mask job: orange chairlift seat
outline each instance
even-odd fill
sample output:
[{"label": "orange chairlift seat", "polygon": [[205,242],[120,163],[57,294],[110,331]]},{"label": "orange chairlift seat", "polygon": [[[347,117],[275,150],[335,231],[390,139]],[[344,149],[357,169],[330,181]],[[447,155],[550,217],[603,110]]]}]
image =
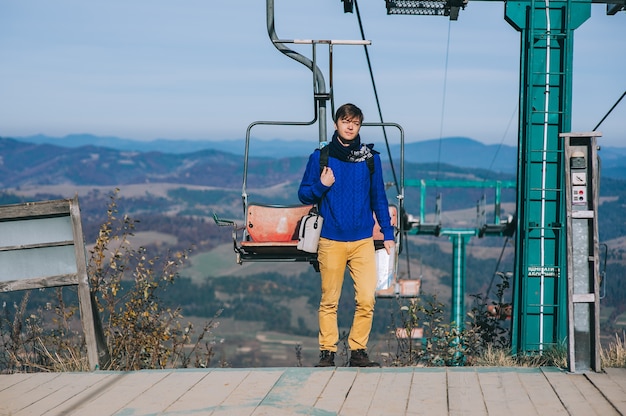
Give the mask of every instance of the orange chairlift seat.
[{"label": "orange chairlift seat", "polygon": [[[236,261],[239,265],[245,262],[290,262],[305,261],[317,266],[317,257],[315,253],[309,253],[297,249],[299,224],[303,216],[309,213],[312,205],[293,205],[289,206],[248,203],[245,208],[245,226],[240,226],[233,221],[221,219],[214,213],[214,220],[220,226],[232,226],[232,237],[234,250],[236,254]],[[244,233],[240,242],[239,234],[240,230]]]},{"label": "orange chairlift seat", "polygon": [[304,261],[311,262],[316,260],[316,254],[304,252],[297,249],[299,228],[302,217],[308,214],[313,205],[297,205],[289,206],[256,204],[252,203],[247,206],[243,238],[239,247],[235,246],[238,264],[244,261]]}]

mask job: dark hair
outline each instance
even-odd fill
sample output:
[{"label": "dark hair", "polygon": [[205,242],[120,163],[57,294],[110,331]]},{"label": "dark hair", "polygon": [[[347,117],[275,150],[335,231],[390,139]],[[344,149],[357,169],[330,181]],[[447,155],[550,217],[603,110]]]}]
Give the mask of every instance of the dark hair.
[{"label": "dark hair", "polygon": [[336,111],[334,121],[336,124],[340,120],[346,118],[358,118],[362,123],[363,119],[363,114],[360,108],[355,105],[350,103],[346,103],[339,107]]}]

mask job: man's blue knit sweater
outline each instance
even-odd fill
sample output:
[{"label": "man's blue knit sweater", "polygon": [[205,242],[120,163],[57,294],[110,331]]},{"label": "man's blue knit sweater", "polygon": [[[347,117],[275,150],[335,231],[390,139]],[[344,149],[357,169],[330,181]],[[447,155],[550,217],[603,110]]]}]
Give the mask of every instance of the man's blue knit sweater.
[{"label": "man's blue knit sweater", "polygon": [[332,169],[335,179],[334,185],[328,187],[320,182],[320,151],[316,150],[310,155],[298,192],[299,199],[304,204],[319,204],[319,211],[324,219],[320,237],[343,242],[360,240],[365,238],[372,237],[374,224],[373,213],[375,214],[383,233],[385,240],[394,240],[394,231],[391,225],[387,198],[385,193],[380,156],[374,152],[374,171],[371,175],[366,161],[358,162],[343,161],[332,157],[328,157],[328,166]]}]

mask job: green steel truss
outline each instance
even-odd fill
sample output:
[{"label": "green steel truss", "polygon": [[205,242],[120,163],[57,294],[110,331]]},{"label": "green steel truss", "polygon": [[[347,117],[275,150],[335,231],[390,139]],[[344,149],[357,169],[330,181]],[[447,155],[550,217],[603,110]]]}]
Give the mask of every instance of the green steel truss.
[{"label": "green steel truss", "polygon": [[514,351],[520,353],[540,352],[551,346],[565,342],[567,335],[567,257],[566,216],[564,186],[563,145],[558,133],[571,131],[571,82],[573,39],[573,31],[589,18],[591,10],[591,0],[569,1],[510,1],[505,3],[505,19],[517,30],[521,32],[520,115],[518,138],[518,169],[516,249],[514,295],[515,312],[512,339]]}]

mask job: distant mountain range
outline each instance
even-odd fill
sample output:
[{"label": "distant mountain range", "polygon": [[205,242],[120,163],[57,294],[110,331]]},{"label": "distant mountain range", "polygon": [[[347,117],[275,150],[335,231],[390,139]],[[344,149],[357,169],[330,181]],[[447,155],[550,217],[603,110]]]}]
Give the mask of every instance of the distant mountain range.
[{"label": "distant mountain range", "polygon": [[[133,153],[151,154],[150,158],[160,158],[155,154],[160,152],[162,161],[183,160],[191,154],[205,155],[209,164],[211,159],[219,158],[222,163],[231,156],[244,156],[245,139],[213,141],[159,139],[151,141],[142,141],[113,137],[105,137],[86,134],[76,134],[58,138],[42,135],[13,138],[19,142],[45,146],[36,151],[40,156],[34,155],[34,161],[45,154],[47,163],[53,163],[49,156],[68,158],[75,157],[89,149],[100,148]],[[479,168],[515,176],[518,156],[516,147],[505,145],[488,145],[463,136],[405,143],[405,161],[418,164],[435,163],[467,168]],[[308,156],[317,143],[313,141],[262,140],[251,138],[250,157],[279,159]],[[616,147],[603,147],[599,153],[602,161],[602,175],[618,179],[626,179],[626,148]],[[82,164],[97,164],[101,166],[107,162],[107,157],[117,158],[114,153],[101,150],[99,160],[86,160],[81,156]],[[389,148],[396,161],[400,153],[398,144],[391,144]],[[156,164],[153,168],[164,174],[171,174],[168,166]],[[374,147],[386,157],[387,149],[384,143],[376,143]],[[7,164],[6,142],[2,143],[2,157]],[[138,163],[149,163],[145,156],[135,155]],[[241,159],[234,158],[230,163],[241,163]]]},{"label": "distant mountain range", "polygon": [[[243,287],[233,276],[261,276],[254,279],[264,282],[278,273],[284,274],[290,283],[298,282],[291,277],[302,272],[270,263],[240,266],[235,264],[230,227],[218,227],[211,219],[214,213],[221,218],[242,221],[242,205],[243,141],[204,142],[164,140],[146,142],[82,135],[59,139],[42,136],[27,138],[0,138],[0,197],[8,204],[35,200],[65,198],[80,193],[83,228],[87,241],[96,241],[101,225],[106,219],[103,214],[111,188],[119,188],[124,195],[117,200],[122,213],[138,220],[135,244],[148,246],[164,256],[194,246],[193,267],[181,273],[203,283],[218,276],[224,276],[224,285],[210,290],[237,294],[222,316],[238,320],[251,309],[238,306],[255,304],[255,318],[276,316],[275,306],[280,306],[287,326],[303,313],[300,300],[316,297],[306,284],[296,284],[297,290],[277,293],[251,289],[248,279]],[[407,179],[491,179],[514,180],[517,162],[516,149],[510,146],[485,145],[469,138],[449,138],[407,144],[405,151]],[[316,144],[273,140],[253,144],[248,167],[247,195],[253,202],[284,205],[297,204],[297,189],[308,155]],[[598,221],[601,241],[607,243],[607,296],[603,303],[617,310],[626,298],[620,278],[624,270],[623,250],[626,224],[623,220],[623,206],[626,196],[626,148],[602,150],[604,175],[600,190],[604,200],[599,208]],[[426,293],[448,293],[450,270],[449,240],[430,238],[411,248],[411,268],[419,271]],[[467,293],[481,293],[489,284],[491,267],[512,267],[512,253],[501,250],[499,240],[473,238],[471,247],[481,250],[467,250]],[[469,226],[475,223],[478,202],[486,193],[484,189],[441,189],[444,222]],[[201,306],[209,318],[215,313],[220,298],[211,292],[192,304],[178,291],[172,291],[182,298],[172,301],[197,315]],[[411,215],[417,215],[422,207],[419,190],[407,188],[403,205]],[[501,195],[504,215],[515,213],[515,190],[505,189]],[[426,215],[435,211],[434,192],[424,203]],[[607,169],[621,174],[622,179],[608,178]],[[376,148],[385,154],[385,145],[377,144]],[[396,194],[391,187],[388,192],[391,201]],[[302,282],[311,282],[314,278],[306,275]],[[301,325],[284,331],[303,330]],[[397,147],[391,145],[394,156],[398,154]],[[387,162],[385,174],[390,173]],[[276,324],[274,319],[266,325]]]}]

